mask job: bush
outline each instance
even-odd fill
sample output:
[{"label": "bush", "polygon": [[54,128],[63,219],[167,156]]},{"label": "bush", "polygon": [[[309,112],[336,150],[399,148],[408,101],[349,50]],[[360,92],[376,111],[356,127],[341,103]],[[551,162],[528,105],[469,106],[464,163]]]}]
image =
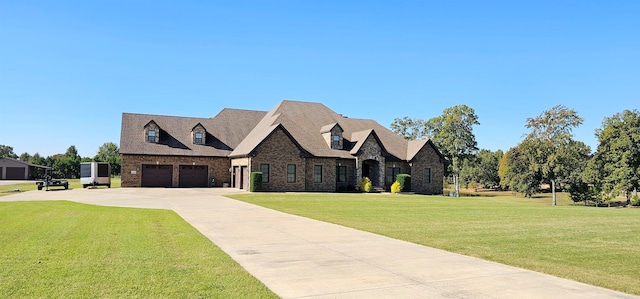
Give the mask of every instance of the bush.
[{"label": "bush", "polygon": [[393,193],[397,193],[401,192],[401,186],[399,182],[397,181],[395,181],[391,186],[391,192]]},{"label": "bush", "polygon": [[633,196],[631,200],[631,205],[634,206],[640,206],[640,196],[638,196],[637,194]]},{"label": "bush", "polygon": [[368,193],[372,191],[373,189],[372,183],[368,177],[364,177],[359,183],[356,188],[360,191],[362,192],[366,192]]},{"label": "bush", "polygon": [[408,174],[398,174],[396,177],[396,182],[398,182],[399,183],[401,188],[400,187],[401,192],[407,192],[411,191],[411,176]]},{"label": "bush", "polygon": [[251,172],[250,177],[250,182],[249,191],[252,192],[257,192],[262,191],[262,172]]}]

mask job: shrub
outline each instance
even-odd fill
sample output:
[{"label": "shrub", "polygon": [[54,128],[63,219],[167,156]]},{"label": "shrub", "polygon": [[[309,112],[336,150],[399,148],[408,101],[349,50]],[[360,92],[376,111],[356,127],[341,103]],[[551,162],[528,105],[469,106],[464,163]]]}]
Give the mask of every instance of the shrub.
[{"label": "shrub", "polygon": [[401,192],[401,186],[399,182],[397,181],[395,181],[391,186],[391,192],[393,193],[397,193]]},{"label": "shrub", "polygon": [[250,182],[249,191],[252,192],[257,192],[262,191],[262,172],[251,172],[250,177]]},{"label": "shrub", "polygon": [[640,206],[640,196],[638,196],[637,194],[633,196],[631,200],[631,205],[636,206]]},{"label": "shrub", "polygon": [[359,183],[356,188],[360,191],[362,192],[366,192],[368,193],[372,191],[373,189],[372,183],[368,177],[364,177]]},{"label": "shrub", "polygon": [[408,174],[398,174],[396,177],[396,183],[397,181],[400,185],[400,188],[401,192],[407,192],[411,191],[411,176]]}]

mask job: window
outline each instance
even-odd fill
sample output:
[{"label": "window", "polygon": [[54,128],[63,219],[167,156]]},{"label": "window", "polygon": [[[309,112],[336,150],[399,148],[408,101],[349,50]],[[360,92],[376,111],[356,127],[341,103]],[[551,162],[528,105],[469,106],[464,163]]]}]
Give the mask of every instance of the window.
[{"label": "window", "polygon": [[315,165],[314,168],[314,183],[321,183],[322,181],[322,165]]},{"label": "window", "polygon": [[391,167],[387,168],[387,175],[386,182],[389,184],[395,182],[397,175],[400,174],[401,168],[397,167]]},{"label": "window", "polygon": [[340,136],[338,135],[333,135],[332,138],[332,148],[335,149],[340,149]]},{"label": "window", "polygon": [[156,131],[154,130],[148,130],[147,137],[147,142],[156,142]]},{"label": "window", "polygon": [[269,164],[261,164],[260,167],[260,172],[262,172],[262,182],[264,183],[268,183],[269,181]]},{"label": "window", "polygon": [[425,168],[424,173],[424,179],[426,184],[430,184],[431,182],[431,172],[430,168]]},{"label": "window", "polygon": [[294,164],[288,164],[287,167],[287,182],[290,183],[295,183],[296,179],[296,165]]},{"label": "window", "polygon": [[338,166],[337,171],[337,182],[341,182],[343,183],[347,181],[347,167],[345,166]]},{"label": "window", "polygon": [[196,132],[195,134],[194,143],[197,144],[202,144],[203,142],[203,133],[201,132]]}]

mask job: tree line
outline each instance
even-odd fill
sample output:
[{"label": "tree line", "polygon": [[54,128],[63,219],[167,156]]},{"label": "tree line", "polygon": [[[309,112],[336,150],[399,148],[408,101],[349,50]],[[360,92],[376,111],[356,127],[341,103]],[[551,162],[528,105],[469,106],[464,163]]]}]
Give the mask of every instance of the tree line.
[{"label": "tree line", "polygon": [[[95,157],[80,157],[75,146],[71,145],[64,154],[55,154],[51,156],[43,157],[37,152],[32,155],[26,152],[18,155],[13,152],[13,147],[6,145],[0,145],[0,158],[9,158],[18,159],[32,164],[51,167],[54,177],[59,178],[79,178],[80,174],[80,162],[108,162],[111,166],[111,175],[120,175],[121,171],[121,157],[119,153],[118,145],[112,142],[107,142],[100,146]],[[42,178],[45,174],[45,170],[41,168],[36,168],[32,178]]]},{"label": "tree line", "polygon": [[552,204],[556,205],[556,190],[561,189],[567,190],[571,199],[575,202],[591,203],[597,205],[610,204],[619,196],[624,196],[627,204],[640,205],[637,190],[640,184],[640,113],[636,110],[625,110],[610,117],[605,117],[601,127],[597,129],[595,133],[598,139],[598,146],[594,154],[585,143],[574,139],[573,129],[578,127],[585,121],[573,109],[560,105],[555,106],[537,116],[526,119],[525,126],[529,131],[520,143],[504,152],[477,148],[473,127],[480,124],[474,109],[465,105],[459,105],[444,109],[442,115],[428,120],[414,119],[408,117],[396,118],[390,126],[391,130],[407,139],[419,139],[430,138],[448,160],[445,173],[446,179],[454,185],[454,196],[459,196],[460,185],[473,188],[499,188],[520,193],[528,197],[540,192],[543,185],[549,185],[553,195]]}]

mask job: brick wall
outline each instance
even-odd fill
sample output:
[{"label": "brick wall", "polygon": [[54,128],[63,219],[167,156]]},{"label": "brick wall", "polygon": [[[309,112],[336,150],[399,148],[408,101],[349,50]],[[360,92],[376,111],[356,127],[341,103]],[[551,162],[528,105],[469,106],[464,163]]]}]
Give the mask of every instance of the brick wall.
[{"label": "brick wall", "polygon": [[[305,159],[301,157],[301,153],[298,148],[282,129],[278,128],[257,147],[255,151],[255,155],[251,159],[250,172],[260,171],[260,164],[269,164],[269,182],[263,182],[262,186],[264,191],[305,191],[306,179],[305,181],[306,166]],[[291,183],[287,182],[287,167],[290,163],[296,165],[296,173],[295,182]]]},{"label": "brick wall", "polygon": [[[305,162],[307,171],[306,176],[306,191],[327,192],[332,192],[336,191],[336,158],[307,158]],[[316,165],[322,166],[322,181],[318,183],[315,180],[315,172],[314,170]]]},{"label": "brick wall", "polygon": [[371,134],[366,140],[362,146],[359,151],[359,155],[357,161],[357,181],[359,182],[362,178],[362,167],[364,161],[369,160],[378,161],[369,163],[374,166],[370,168],[370,178],[373,184],[377,186],[384,186],[385,182],[385,159],[382,155],[382,149],[375,138]]},{"label": "brick wall", "polygon": [[355,188],[358,182],[357,177],[356,160],[352,159],[337,159],[336,162],[336,166],[345,166],[347,174],[347,181],[340,183],[336,183],[336,187],[338,191],[344,191]]},{"label": "brick wall", "polygon": [[215,186],[220,187],[225,183],[230,183],[231,176],[229,171],[230,165],[230,160],[225,157],[200,157],[178,156],[133,155],[122,155],[122,170],[121,187],[140,187],[142,182],[142,165],[146,164],[173,165],[173,170],[172,187],[179,187],[179,165],[204,165],[208,166],[208,182],[211,178],[215,178]]},{"label": "brick wall", "polygon": [[[419,151],[414,160],[411,170],[412,184],[412,189],[414,192],[428,194],[443,194],[444,165],[440,157],[432,147],[427,144]],[[431,183],[427,184],[425,181],[425,168],[431,168]]]}]

